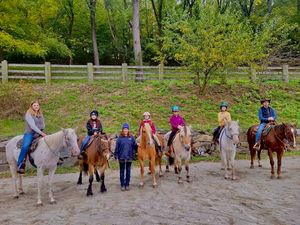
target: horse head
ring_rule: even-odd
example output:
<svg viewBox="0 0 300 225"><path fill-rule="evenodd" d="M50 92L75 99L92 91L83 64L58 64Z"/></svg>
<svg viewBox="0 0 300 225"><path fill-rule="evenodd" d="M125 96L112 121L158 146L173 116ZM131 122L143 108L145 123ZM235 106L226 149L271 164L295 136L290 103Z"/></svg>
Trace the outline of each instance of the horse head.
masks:
<svg viewBox="0 0 300 225"><path fill-rule="evenodd" d="M231 121L230 123L226 122L225 121L225 126L227 130L229 132L230 138L231 136L234 144L238 144L240 142L239 139L239 121Z"/></svg>
<svg viewBox="0 0 300 225"><path fill-rule="evenodd" d="M80 151L80 150L77 143L78 139L76 134L75 129L67 128L69 129L62 129L62 130L64 137L64 147L69 151L70 151L72 156L76 156L79 155Z"/></svg>
<svg viewBox="0 0 300 225"><path fill-rule="evenodd" d="M154 143L154 142L152 138L152 130L149 124L147 123L145 123L142 129L142 135L145 135L146 137L146 144L149 145L153 145Z"/></svg>
<svg viewBox="0 0 300 225"><path fill-rule="evenodd" d="M186 126L181 127L180 130L179 134L179 138L186 151L189 151L191 148L191 138L192 140L191 132L191 128L192 127L184 125Z"/></svg>
<svg viewBox="0 0 300 225"><path fill-rule="evenodd" d="M111 158L110 142L109 138L105 135L97 134L99 135L95 135L95 146L100 155L101 155L108 160L109 160L110 156Z"/></svg>
<svg viewBox="0 0 300 225"><path fill-rule="evenodd" d="M296 148L296 141L297 131L295 127L296 126L290 125L292 124L287 124L283 123L284 131L286 140L290 147L295 148Z"/></svg>

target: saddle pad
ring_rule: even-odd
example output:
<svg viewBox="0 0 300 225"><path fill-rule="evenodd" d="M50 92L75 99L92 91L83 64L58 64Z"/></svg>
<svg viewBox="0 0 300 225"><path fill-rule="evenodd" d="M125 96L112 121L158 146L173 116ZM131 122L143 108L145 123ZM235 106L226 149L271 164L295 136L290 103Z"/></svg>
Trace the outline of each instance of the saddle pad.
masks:
<svg viewBox="0 0 300 225"><path fill-rule="evenodd" d="M29 151L27 152L32 153L33 153L37 147L38 145L39 140L43 137L39 135L38 136L34 136L34 138L31 145L30 144ZM16 145L17 148L22 148L23 142L23 138L19 140Z"/></svg>
<svg viewBox="0 0 300 225"><path fill-rule="evenodd" d="M267 125L264 129L262 133L262 136L267 136L268 134L274 126L275 125L268 125L270 126Z"/></svg>

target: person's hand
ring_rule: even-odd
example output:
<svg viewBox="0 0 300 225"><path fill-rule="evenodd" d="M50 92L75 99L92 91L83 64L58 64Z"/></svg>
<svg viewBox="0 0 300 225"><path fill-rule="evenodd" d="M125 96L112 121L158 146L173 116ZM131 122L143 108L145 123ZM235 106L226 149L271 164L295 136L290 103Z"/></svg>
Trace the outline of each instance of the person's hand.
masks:
<svg viewBox="0 0 300 225"><path fill-rule="evenodd" d="M269 121L273 121L275 119L273 117L269 117L268 119Z"/></svg>
<svg viewBox="0 0 300 225"><path fill-rule="evenodd" d="M41 133L42 137L45 137L47 135L43 132Z"/></svg>
<svg viewBox="0 0 300 225"><path fill-rule="evenodd" d="M182 129L182 126L180 125L179 124L177 128L179 129Z"/></svg>
<svg viewBox="0 0 300 225"><path fill-rule="evenodd" d="M96 131L95 130L94 135L97 135L99 133Z"/></svg>

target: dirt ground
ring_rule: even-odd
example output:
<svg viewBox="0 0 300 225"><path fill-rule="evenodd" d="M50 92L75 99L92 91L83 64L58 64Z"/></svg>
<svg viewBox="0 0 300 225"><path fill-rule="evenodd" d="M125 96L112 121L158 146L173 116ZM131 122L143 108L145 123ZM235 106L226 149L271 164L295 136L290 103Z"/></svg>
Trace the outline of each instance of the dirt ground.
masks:
<svg viewBox="0 0 300 225"><path fill-rule="evenodd" d="M138 189L139 177L139 168L134 168L132 172L131 191L120 192L118 171L108 171L106 179L107 192L103 194L99 193L99 184L95 182L93 187L94 197L86 197L87 177L83 178L84 184L80 186L75 185L79 174L72 174L56 175L54 181L54 193L58 204L50 205L47 190L44 185L43 194L44 207L36 207L36 177L25 178L24 187L26 194L17 199L12 198L13 193L11 179L0 179L0 224L129 224L142 225L153 224L239 224L243 225L252 224L273 224L277 225L284 224L288 225L295 224L300 224L300 157L290 157L283 160L283 168L282 179L270 179L270 166L268 161L263 161L263 167L261 168L249 169L250 162L244 160L236 161L237 173L240 179L236 181L230 181L223 178L224 171L220 169L220 163L204 162L196 163L191 165L192 183L177 184L177 177L173 172L167 173L163 177L158 179L158 187L154 190L151 185L150 176L146 176L146 186L142 189Z"/></svg>

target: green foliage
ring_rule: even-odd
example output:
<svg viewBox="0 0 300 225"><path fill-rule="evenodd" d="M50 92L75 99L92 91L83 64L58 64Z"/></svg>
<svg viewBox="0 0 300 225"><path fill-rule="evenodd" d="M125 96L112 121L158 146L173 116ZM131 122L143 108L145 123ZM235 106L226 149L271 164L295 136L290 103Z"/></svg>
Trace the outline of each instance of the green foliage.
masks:
<svg viewBox="0 0 300 225"><path fill-rule="evenodd" d="M213 6L208 5L202 8L199 15L199 19L191 19L187 17L174 23L172 18L166 25L167 29L165 32L164 52L172 55L179 61L188 67L197 74L198 82L200 85L200 73L204 73L203 81L200 88L201 92L205 89L207 83L210 78L213 71L222 70L242 65L249 65L267 56L266 45L269 38L269 30L263 29L258 33L254 34L251 29L248 23L240 22L238 15L227 12L220 14L218 10Z"/></svg>

